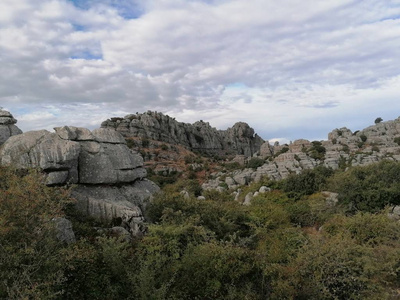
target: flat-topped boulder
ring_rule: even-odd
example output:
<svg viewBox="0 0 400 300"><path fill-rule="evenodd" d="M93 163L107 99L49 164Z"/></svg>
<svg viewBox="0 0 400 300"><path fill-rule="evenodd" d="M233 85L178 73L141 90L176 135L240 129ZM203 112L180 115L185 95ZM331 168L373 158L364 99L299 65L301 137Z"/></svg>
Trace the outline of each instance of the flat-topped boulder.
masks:
<svg viewBox="0 0 400 300"><path fill-rule="evenodd" d="M98 129L91 131L84 128L66 126L55 128L55 133L46 130L32 131L9 137L0 149L0 164L13 166L20 169L37 168L42 169L46 176L46 184L50 186L70 184L76 184L72 191L72 196L77 199L77 209L86 214L104 220L119 219L136 231L138 227L137 222L143 222L143 215L142 210L145 206L146 202L160 188L145 178L147 173L143 166L143 158L130 150L121 134L112 129Z"/></svg>

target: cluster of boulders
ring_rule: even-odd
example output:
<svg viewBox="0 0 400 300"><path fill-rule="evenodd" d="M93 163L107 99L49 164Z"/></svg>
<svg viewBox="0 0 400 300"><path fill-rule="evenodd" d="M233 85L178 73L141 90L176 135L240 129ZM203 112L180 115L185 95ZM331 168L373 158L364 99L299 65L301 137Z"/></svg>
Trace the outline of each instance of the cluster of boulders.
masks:
<svg viewBox="0 0 400 300"><path fill-rule="evenodd" d="M40 168L46 176L46 184L52 186L74 184L72 195L77 201L77 209L84 214L118 225L129 231L133 235L139 235L142 229L143 217L143 211L149 198L159 190L158 186L146 179L146 171L143 166L143 160L141 156L128 148L125 139L115 130L102 128L91 131L84 128L66 126L55 128L55 133L44 130L27 132L9 137L0 148L0 164L13 166L20 169L33 168Z"/></svg>
<svg viewBox="0 0 400 300"><path fill-rule="evenodd" d="M193 151L199 151L209 154L241 154L247 156L252 156L259 151L261 146L265 141L255 133L253 129L248 124L241 122L236 123L233 127L223 130L218 130L210 125L208 122L199 121L192 124L179 122L167 115L157 112L148 111L142 114L131 114L121 118L112 118L102 122L101 128L112 128L117 130L125 137L138 137L173 144L179 144Z"/></svg>
<svg viewBox="0 0 400 300"><path fill-rule="evenodd" d="M14 135L20 134L23 132L15 125L17 121L10 112L0 109L0 145L1 145L10 137Z"/></svg>
<svg viewBox="0 0 400 300"><path fill-rule="evenodd" d="M239 185L247 184L254 181L259 182L265 175L269 178L278 180L283 179L293 173L297 174L306 169L311 169L317 166L321 165L335 169L366 165L377 162L384 159L400 161L400 117L395 120L379 123L360 131L353 132L347 128L336 129L328 134L328 140L322 141L309 141L304 139L300 139L288 144L281 145L276 142L273 146L267 141L260 146L260 151L253 156L265 160L264 164L255 169L245 167L251 158L249 157L238 156L233 160L242 165L242 168L228 173L219 172L212 174L214 178L202 184L204 189L219 189L224 186L229 189L234 189Z"/></svg>

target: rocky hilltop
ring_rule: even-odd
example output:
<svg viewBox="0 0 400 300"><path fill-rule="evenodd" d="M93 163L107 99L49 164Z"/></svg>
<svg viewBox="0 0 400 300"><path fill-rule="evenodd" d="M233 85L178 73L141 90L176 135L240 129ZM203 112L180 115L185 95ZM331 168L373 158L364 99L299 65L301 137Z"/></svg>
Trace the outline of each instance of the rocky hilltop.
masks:
<svg viewBox="0 0 400 300"><path fill-rule="evenodd" d="M124 138L115 130L102 128L91 131L84 128L65 126L54 129L54 133L44 130L22 133L9 137L0 148L0 165L11 165L19 169L34 168L40 168L46 176L46 184L50 186L71 184L75 185L72 191L72 196L77 199L77 209L87 215L106 221L113 221L113 225L118 225L129 231L133 235L140 234L143 220L143 211L149 198L160 189L154 183L146 179L146 171L143 166L143 158L129 149Z"/></svg>
<svg viewBox="0 0 400 300"><path fill-rule="evenodd" d="M328 140L320 141L310 141L303 139L296 140L289 144L279 145L279 142L272 145L267 141L261 146L259 155L252 158L253 160L258 158L259 166L255 168L246 168L247 163L251 160L238 157L233 161L241 162L243 168L227 173L223 172L213 173L214 178L202 185L204 189L222 189L221 186L226 186L230 189L254 181L258 181L264 176L274 179L280 179L285 178L290 174L294 173L298 174L304 169L310 169L320 165L336 169L340 168L345 169L350 166L355 166L366 165L377 162L383 159L400 161L400 117L395 120L377 123L362 130L353 132L349 129L345 127L334 130L328 134Z"/></svg>
<svg viewBox="0 0 400 300"><path fill-rule="evenodd" d="M102 122L101 128L114 128L126 138L135 137L139 137L143 139L149 139L162 142L181 145L192 151L197 151L209 154L217 153L222 154L235 154L244 155L249 158L259 151L261 146L265 141L255 133L253 129L248 124L241 122L236 123L233 127L223 130L218 130L210 125L208 122L199 121L192 124L179 122L172 118L159 112L153 112L149 111L145 113L128 115L122 118L112 118Z"/></svg>

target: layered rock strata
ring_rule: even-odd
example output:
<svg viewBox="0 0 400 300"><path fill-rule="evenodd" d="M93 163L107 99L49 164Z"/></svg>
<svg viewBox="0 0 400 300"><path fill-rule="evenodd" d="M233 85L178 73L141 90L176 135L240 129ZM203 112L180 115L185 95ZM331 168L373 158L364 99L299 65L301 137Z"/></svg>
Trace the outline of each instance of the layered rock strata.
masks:
<svg viewBox="0 0 400 300"><path fill-rule="evenodd" d="M240 185L249 183L253 181L260 181L263 176L278 180L285 178L293 173L299 173L305 169L311 169L317 166L321 165L335 169L342 168L344 169L350 166L362 166L377 162L383 159L396 161L400 161L400 117L394 120L380 123L368 127L360 131L353 132L349 129L345 127L334 130L328 134L328 140L324 141L310 141L302 139L283 145L276 143L272 145L267 141L261 146L260 150L259 157L265 159L265 164L255 169L247 168L227 173L215 173L213 179L203 184L203 189L220 189L221 185L227 185L229 189L235 189Z"/></svg>
<svg viewBox="0 0 400 300"><path fill-rule="evenodd" d="M77 184L72 190L72 196L77 199L77 208L85 214L105 221L118 220L134 234L138 234L143 218L143 210L149 197L159 189L155 184L145 178L147 172L143 167L143 160L141 156L132 152L126 145L125 139L117 132L111 129L96 129L91 132L87 129L69 126L55 128L55 134L46 130L32 131L11 137L0 147L0 165L12 165L18 168L41 168L46 175L46 184L50 186L70 184Z"/></svg>
<svg viewBox="0 0 400 300"><path fill-rule="evenodd" d="M17 121L10 112L0 109L0 145L2 145L9 137L20 134L23 132L15 125Z"/></svg>
<svg viewBox="0 0 400 300"><path fill-rule="evenodd" d="M112 118L102 122L101 128L112 128L117 130L125 137L137 137L159 141L171 144L179 144L191 150L201 151L210 154L216 153L225 154L241 154L249 157L259 152L260 148L264 140L256 134L253 129L247 123L239 122L232 127L225 130L218 130L210 125L208 122L199 121L192 124L178 122L175 119L161 113L148 111L142 114L128 115L123 118Z"/></svg>

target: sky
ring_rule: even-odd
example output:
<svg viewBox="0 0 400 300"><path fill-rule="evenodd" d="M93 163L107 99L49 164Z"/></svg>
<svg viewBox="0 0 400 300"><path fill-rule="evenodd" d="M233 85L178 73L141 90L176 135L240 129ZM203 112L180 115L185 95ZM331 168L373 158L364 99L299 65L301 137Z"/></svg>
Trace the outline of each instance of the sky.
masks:
<svg viewBox="0 0 400 300"><path fill-rule="evenodd" d="M192 123L202 119L218 129L226 129L239 121L246 122L265 140L286 142L298 139L323 140L332 129L346 127L354 131L373 125L375 119L392 120L400 116L400 0L137 0L0 0L0 106L12 112L22 131L46 129L67 125L96 128L106 119L149 110L161 112L183 122Z"/></svg>

